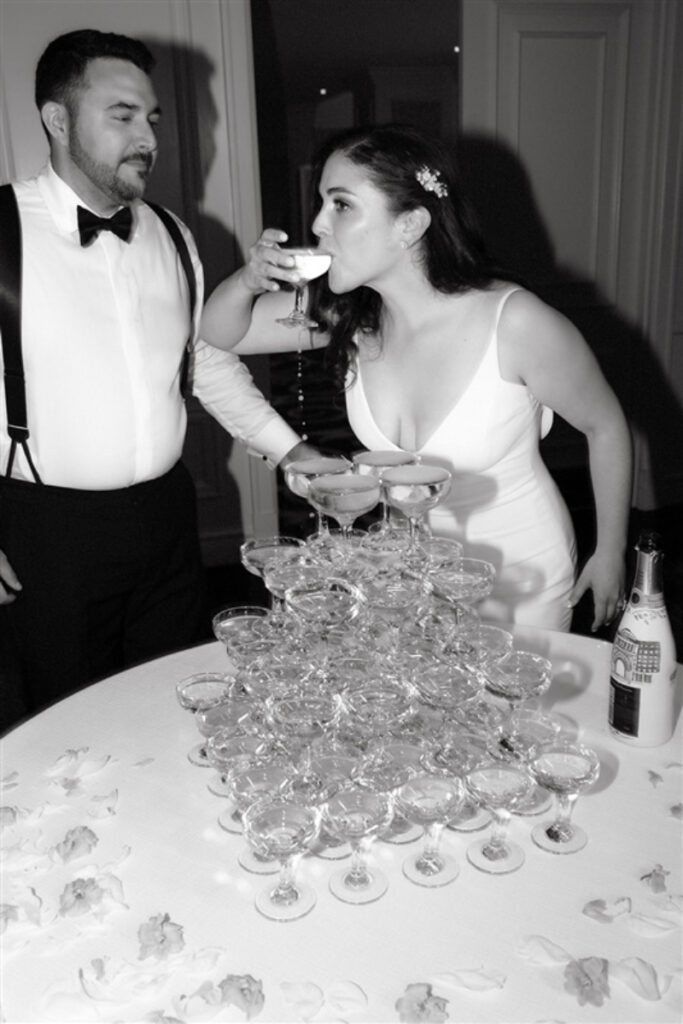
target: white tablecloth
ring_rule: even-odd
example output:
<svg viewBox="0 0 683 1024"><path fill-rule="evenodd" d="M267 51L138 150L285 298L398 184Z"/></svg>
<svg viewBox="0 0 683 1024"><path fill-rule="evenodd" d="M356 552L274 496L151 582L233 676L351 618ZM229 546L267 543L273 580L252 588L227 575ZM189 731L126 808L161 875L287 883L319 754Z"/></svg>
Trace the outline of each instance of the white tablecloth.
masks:
<svg viewBox="0 0 683 1024"><path fill-rule="evenodd" d="M194 767L185 756L199 738L192 716L178 706L173 688L182 676L227 665L223 648L215 642L133 669L75 694L11 732L2 740L2 1019L6 1021L94 1021L243 1020L388 1021L393 1020L630 1022L681 1021L682 807L681 725L669 745L651 750L635 749L612 738L607 727L609 645L583 637L520 629L517 644L551 656L555 675L545 703L578 727L583 741L599 750L603 771L594 789L579 799L574 818L588 831L589 845L576 855L554 856L537 849L529 838L533 818L514 817L511 834L526 850L526 864L514 874L491 877L466 862L467 835L446 831L444 841L461 862L459 878L444 888L426 889L410 883L399 868L410 847L377 843L371 855L390 872L390 889L377 903L363 906L342 905L327 889L327 877L339 864L307 856L297 870L316 886L319 903L307 917L284 925L266 920L253 907L253 895L266 879L245 873L235 859L243 840L218 828L217 816L226 804L206 789L210 770ZM567 976L579 976L582 968L603 978L583 1005Z"/></svg>

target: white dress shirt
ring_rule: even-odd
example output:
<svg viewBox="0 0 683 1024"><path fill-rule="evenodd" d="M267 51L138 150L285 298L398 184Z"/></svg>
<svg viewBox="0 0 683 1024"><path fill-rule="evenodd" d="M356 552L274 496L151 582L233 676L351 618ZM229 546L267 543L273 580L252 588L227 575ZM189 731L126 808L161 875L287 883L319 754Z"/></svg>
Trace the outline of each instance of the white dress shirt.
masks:
<svg viewBox="0 0 683 1024"><path fill-rule="evenodd" d="M103 230L87 248L80 245L76 208L82 202L49 164L37 178L14 183L23 231L22 341L31 455L42 481L49 485L92 490L121 488L155 478L169 470L180 458L186 430L186 410L179 391L179 368L189 332L189 304L186 280L174 243L158 216L142 201L132 203L133 229L128 243ZM274 465L300 440L257 389L248 370L237 356L212 348L200 340L194 345L193 392L210 413L233 435ZM195 244L187 228L180 224L193 260L197 281L196 333L203 297L203 274ZM6 472L9 449L4 398L0 402L0 475ZM34 480L22 451L18 448L12 475L17 479Z"/></svg>

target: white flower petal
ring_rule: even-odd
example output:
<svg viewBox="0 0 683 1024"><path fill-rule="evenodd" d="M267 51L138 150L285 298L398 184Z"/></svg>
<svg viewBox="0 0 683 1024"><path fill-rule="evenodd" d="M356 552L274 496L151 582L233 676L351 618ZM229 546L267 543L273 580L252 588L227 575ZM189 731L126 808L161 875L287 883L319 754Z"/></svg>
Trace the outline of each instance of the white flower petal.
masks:
<svg viewBox="0 0 683 1024"><path fill-rule="evenodd" d="M667 977L660 979L654 966L638 957L632 957L610 964L610 977L621 981L640 997L650 1001L656 1001L660 1000L669 987L671 979Z"/></svg>
<svg viewBox="0 0 683 1024"><path fill-rule="evenodd" d="M647 937L656 937L679 927L677 923L663 917L639 914L632 914L628 920L628 925L634 932Z"/></svg>
<svg viewBox="0 0 683 1024"><path fill-rule="evenodd" d="M566 963L574 959L566 950L540 935L533 935L524 937L517 950L521 956L535 964L542 965L556 965Z"/></svg>
<svg viewBox="0 0 683 1024"><path fill-rule="evenodd" d="M321 988L311 982L302 982L300 983L282 983L280 987L287 1003L292 1007L301 1021L310 1021L321 1008L324 1002L324 994Z"/></svg>
<svg viewBox="0 0 683 1024"><path fill-rule="evenodd" d="M352 981L341 981L333 984L325 991L325 1003L335 1012L344 1017L367 1007L368 1001L367 995L361 987Z"/></svg>
<svg viewBox="0 0 683 1024"><path fill-rule="evenodd" d="M448 972L433 976L430 980L436 985L442 985L474 991L489 991L503 988L506 982L506 976L500 972L481 968L479 969L467 969Z"/></svg>

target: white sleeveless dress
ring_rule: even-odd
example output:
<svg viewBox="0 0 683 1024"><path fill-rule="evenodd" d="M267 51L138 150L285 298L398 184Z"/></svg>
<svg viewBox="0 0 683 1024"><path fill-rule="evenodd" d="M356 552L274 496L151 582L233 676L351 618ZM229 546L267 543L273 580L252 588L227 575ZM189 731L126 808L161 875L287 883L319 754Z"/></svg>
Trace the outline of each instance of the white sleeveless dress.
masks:
<svg viewBox="0 0 683 1024"><path fill-rule="evenodd" d="M433 535L454 537L462 542L467 556L492 561L498 575L492 596L478 608L484 619L562 630L569 630L572 612L567 603L576 571L576 546L570 514L540 454L539 442L552 425L552 412L538 403L526 386L504 381L499 373L497 331L502 309L514 286L502 293L482 360L468 388L418 453L424 460L446 466L454 476L449 496L428 516ZM360 364L349 373L346 395L347 416L355 435L367 449L399 449L376 426L365 395Z"/></svg>

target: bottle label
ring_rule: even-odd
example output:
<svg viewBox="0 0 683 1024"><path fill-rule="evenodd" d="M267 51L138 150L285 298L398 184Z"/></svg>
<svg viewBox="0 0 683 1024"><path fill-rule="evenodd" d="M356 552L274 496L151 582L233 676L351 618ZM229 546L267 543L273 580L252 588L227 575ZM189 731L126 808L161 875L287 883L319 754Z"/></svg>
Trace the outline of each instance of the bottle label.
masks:
<svg viewBox="0 0 683 1024"><path fill-rule="evenodd" d="M610 681L610 697L609 720L611 726L616 730L628 736L637 737L640 712L640 691L620 683L612 677Z"/></svg>
<svg viewBox="0 0 683 1024"><path fill-rule="evenodd" d="M652 684L653 678L661 669L661 645L659 641L648 641L640 640L627 628L619 630L614 640L612 655L612 673L624 682L629 682L641 684Z"/></svg>

